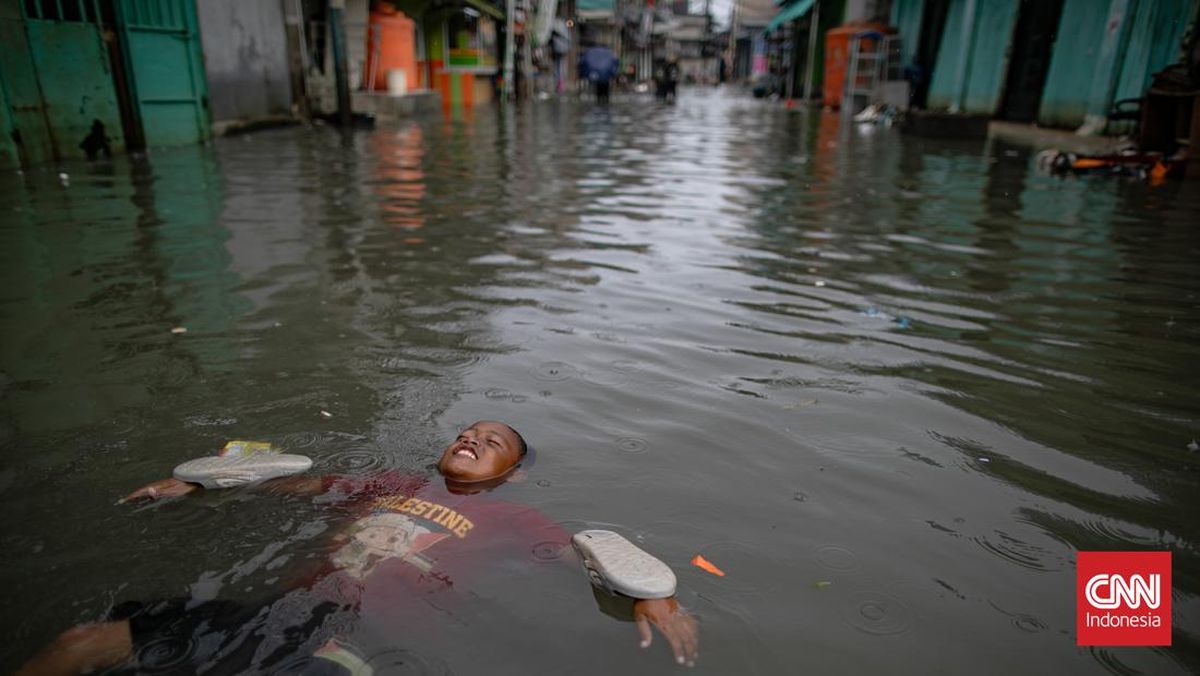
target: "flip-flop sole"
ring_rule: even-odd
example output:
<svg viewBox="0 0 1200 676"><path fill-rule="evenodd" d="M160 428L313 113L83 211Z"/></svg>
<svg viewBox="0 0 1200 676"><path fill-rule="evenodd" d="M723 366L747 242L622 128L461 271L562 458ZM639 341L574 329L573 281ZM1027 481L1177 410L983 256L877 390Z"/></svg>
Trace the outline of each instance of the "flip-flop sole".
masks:
<svg viewBox="0 0 1200 676"><path fill-rule="evenodd" d="M639 599L666 598L674 595L676 588L676 576L666 564L641 549L617 533L605 530L585 530L572 536L572 544L578 552L592 583L601 588Z"/></svg>
<svg viewBox="0 0 1200 676"><path fill-rule="evenodd" d="M303 455L273 454L258 454L242 457L204 457L186 461L175 468L173 474L176 479L192 483L197 483L206 488L227 488L306 472L313 464L311 459Z"/></svg>

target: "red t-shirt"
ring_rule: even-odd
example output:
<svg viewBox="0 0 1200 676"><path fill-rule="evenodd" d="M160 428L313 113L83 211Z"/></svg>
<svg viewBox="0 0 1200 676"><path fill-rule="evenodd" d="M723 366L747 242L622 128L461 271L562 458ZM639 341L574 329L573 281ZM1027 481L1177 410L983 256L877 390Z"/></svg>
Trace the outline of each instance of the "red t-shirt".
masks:
<svg viewBox="0 0 1200 676"><path fill-rule="evenodd" d="M314 586L317 596L362 608L413 608L414 596L469 591L483 578L502 579L506 572L522 572L569 555L569 533L531 507L494 499L487 492L468 495L450 494L440 477L422 477L391 470L369 477L328 477L321 500L347 510L353 521L333 538L328 559Z"/></svg>

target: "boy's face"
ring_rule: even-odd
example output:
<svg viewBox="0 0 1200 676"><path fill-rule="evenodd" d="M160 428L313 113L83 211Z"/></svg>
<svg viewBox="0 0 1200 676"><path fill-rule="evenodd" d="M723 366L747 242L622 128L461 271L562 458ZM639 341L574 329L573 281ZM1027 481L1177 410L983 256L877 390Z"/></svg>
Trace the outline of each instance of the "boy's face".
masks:
<svg viewBox="0 0 1200 676"><path fill-rule="evenodd" d="M519 462L521 455L519 438L511 428L503 423L491 421L480 421L459 433L458 437L445 449L438 464L439 472L448 479L465 483L480 482L501 477Z"/></svg>

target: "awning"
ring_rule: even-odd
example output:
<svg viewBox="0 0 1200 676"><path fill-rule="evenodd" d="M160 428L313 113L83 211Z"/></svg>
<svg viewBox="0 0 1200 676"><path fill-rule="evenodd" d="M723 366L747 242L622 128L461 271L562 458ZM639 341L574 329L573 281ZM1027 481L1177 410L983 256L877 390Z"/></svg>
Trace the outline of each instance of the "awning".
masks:
<svg viewBox="0 0 1200 676"><path fill-rule="evenodd" d="M817 0L795 0L788 4L784 5L780 12L773 17L765 29L764 33L771 33L784 24L800 18L811 10L815 4Z"/></svg>
<svg viewBox="0 0 1200 676"><path fill-rule="evenodd" d="M600 19L614 17L614 12L615 0L577 0L575 8L576 15L582 19Z"/></svg>

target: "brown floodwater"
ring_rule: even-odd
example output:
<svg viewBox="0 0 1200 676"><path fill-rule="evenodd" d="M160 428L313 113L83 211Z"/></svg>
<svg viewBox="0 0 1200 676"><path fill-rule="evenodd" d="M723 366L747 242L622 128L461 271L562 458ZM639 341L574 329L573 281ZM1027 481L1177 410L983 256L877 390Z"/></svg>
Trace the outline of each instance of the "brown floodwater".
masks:
<svg viewBox="0 0 1200 676"><path fill-rule="evenodd" d="M1200 190L1193 184L1040 176L1028 148L910 138L890 129L840 129L836 115L784 109L731 92L690 90L675 107L630 97L605 108L557 100L383 127L346 136L324 126L280 129L108 162L36 168L0 177L0 584L0 670L8 672L67 626L100 619L122 601L182 597L254 600L284 582L288 566L311 556L333 517L324 504L241 489L151 505L115 505L122 494L234 439L259 439L314 458L317 472L366 475L383 468L424 473L460 426L482 417L511 421L539 451L528 481L499 488L496 496L531 505L571 529L615 528L667 561L679 574L679 598L701 621L700 673L1194 673L1200 670L1200 399ZM641 652L634 626L601 612L581 572L465 590L469 611L430 615L421 639L392 635L380 660L406 673L657 673L672 668L663 641ZM1172 550L1173 648L1075 647L1075 563L1078 550ZM688 563L698 553L727 573L719 578Z"/></svg>

